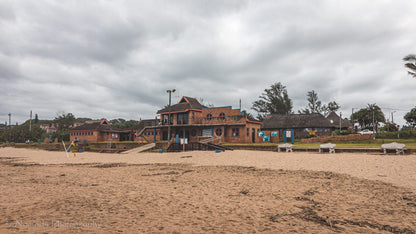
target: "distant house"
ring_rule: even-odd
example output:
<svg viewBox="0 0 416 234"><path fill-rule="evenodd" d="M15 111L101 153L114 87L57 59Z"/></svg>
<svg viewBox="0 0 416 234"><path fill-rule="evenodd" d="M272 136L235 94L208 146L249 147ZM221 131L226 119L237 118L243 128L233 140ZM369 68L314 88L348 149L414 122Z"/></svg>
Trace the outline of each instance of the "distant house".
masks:
<svg viewBox="0 0 416 234"><path fill-rule="evenodd" d="M334 129L335 125L322 115L323 114L315 113L313 114L298 114L276 115L270 115L265 118L263 122L262 130L279 131L282 135L284 130L294 130L296 136L305 136L310 134L319 135L326 135L331 133Z"/></svg>
<svg viewBox="0 0 416 234"><path fill-rule="evenodd" d="M73 124L72 125L70 128L74 128L82 125L85 124L81 122L77 122Z"/></svg>
<svg viewBox="0 0 416 234"><path fill-rule="evenodd" d="M95 142L118 141L127 141L131 140L131 130L120 130L111 126L108 121L104 119L99 121L91 121L82 125L73 128L69 130L70 134L70 140L72 141L76 139L80 141Z"/></svg>
<svg viewBox="0 0 416 234"><path fill-rule="evenodd" d="M58 123L48 123L46 124L40 124L40 128L46 131L46 133L50 134L53 133L57 132L57 129L59 125Z"/></svg>
<svg viewBox="0 0 416 234"><path fill-rule="evenodd" d="M157 112L160 116L161 122L156 122L151 126L147 126L140 132L140 136L149 141L155 140L154 134L156 134L156 140L168 140L169 114L170 118L171 138L187 138L189 142L198 142L205 139L214 138L219 142L227 142L244 143L259 142L263 140L257 136L261 126L261 122L248 120L239 109L233 109L229 106L223 107L215 107L209 108L199 103L196 98L183 96L177 104L162 109Z"/></svg>

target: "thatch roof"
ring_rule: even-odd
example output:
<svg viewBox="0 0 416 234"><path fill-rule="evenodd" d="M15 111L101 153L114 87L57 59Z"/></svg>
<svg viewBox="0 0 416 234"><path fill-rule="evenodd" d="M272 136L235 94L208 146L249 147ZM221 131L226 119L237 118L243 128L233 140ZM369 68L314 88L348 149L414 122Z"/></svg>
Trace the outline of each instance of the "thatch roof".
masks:
<svg viewBox="0 0 416 234"><path fill-rule="evenodd" d="M321 114L316 113L314 114L299 114L277 115L269 115L263 120L263 124L262 129L285 129L308 128L330 128L334 126Z"/></svg>
<svg viewBox="0 0 416 234"><path fill-rule="evenodd" d="M166 107L158 111L157 114L164 113L173 112L177 112L184 111L188 109L202 109L207 107L201 104L200 104L198 100L194 98L190 97L183 96L180 101L176 104L169 107Z"/></svg>
<svg viewBox="0 0 416 234"><path fill-rule="evenodd" d="M335 126L333 127L339 127L340 125L340 116L338 116L335 112L331 112L326 118ZM341 120L341 126L344 128L352 127L353 126L351 122L347 119L345 118Z"/></svg>

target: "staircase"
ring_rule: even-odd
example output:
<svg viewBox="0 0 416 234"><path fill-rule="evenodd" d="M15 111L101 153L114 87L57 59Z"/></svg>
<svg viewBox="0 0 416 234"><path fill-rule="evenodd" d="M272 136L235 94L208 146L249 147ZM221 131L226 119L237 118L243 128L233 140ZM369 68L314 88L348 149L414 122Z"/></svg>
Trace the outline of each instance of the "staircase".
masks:
<svg viewBox="0 0 416 234"><path fill-rule="evenodd" d="M122 154L135 153L137 153L148 150L156 146L156 143L148 143L150 144L143 145L139 147L129 150L122 152Z"/></svg>

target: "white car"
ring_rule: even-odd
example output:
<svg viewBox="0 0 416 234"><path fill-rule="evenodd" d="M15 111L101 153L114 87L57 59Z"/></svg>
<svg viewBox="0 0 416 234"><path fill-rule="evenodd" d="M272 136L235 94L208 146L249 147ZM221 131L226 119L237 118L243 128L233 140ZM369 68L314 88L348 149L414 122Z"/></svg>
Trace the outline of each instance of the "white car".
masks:
<svg viewBox="0 0 416 234"><path fill-rule="evenodd" d="M358 133L362 135L367 134L374 134L374 132L367 129L365 129L359 132Z"/></svg>

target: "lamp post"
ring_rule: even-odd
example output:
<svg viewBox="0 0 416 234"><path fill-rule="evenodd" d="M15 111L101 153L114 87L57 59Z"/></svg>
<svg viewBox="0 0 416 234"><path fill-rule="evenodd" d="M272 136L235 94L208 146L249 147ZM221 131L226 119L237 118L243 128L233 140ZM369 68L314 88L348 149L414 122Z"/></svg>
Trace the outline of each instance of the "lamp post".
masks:
<svg viewBox="0 0 416 234"><path fill-rule="evenodd" d="M170 125L171 119L170 121L171 115L171 93L173 93L177 90L173 89L172 90L168 90L165 92L169 93L169 103L168 110L169 108L168 115L168 143L171 139L171 129Z"/></svg>

